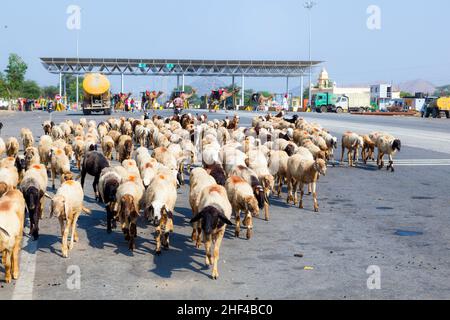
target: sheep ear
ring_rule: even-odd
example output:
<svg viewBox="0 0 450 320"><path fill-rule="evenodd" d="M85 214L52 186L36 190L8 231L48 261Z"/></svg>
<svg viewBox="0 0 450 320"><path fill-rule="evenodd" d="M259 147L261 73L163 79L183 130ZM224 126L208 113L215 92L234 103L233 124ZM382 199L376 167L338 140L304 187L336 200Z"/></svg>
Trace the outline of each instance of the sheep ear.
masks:
<svg viewBox="0 0 450 320"><path fill-rule="evenodd" d="M225 215L221 213L219 216L219 219L227 225L232 226L233 226L233 224Z"/></svg>
<svg viewBox="0 0 450 320"><path fill-rule="evenodd" d="M0 227L0 232L7 236L8 237L10 237L10 235L7 230L3 229L5 228Z"/></svg>
<svg viewBox="0 0 450 320"><path fill-rule="evenodd" d="M194 223L197 222L203 218L203 213L201 212L199 213L194 217L191 219L190 223Z"/></svg>

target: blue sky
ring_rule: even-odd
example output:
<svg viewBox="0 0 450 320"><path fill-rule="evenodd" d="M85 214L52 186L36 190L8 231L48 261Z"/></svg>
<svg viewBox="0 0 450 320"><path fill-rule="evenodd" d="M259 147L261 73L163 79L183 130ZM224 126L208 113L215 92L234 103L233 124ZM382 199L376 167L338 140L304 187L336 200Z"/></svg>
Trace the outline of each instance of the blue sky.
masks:
<svg viewBox="0 0 450 320"><path fill-rule="evenodd" d="M14 52L23 57L29 65L28 78L36 80L42 84L56 84L59 77L48 74L40 64L38 58L44 56L55 57L76 56L76 33L66 29L67 7L72 4L82 7L82 28L80 32L80 57L247 59L308 59L308 46L307 13L303 6L304 1L286 0L269 1L265 0L192 0L188 1L174 0L155 1L133 0L124 1L110 0L42 0L38 1L20 0L11 1L1 0L0 9L0 71L6 67L8 53ZM380 80L398 82L420 78L428 80L438 85L450 83L450 43L445 36L447 28L444 23L450 10L450 2L443 0L429 0L423 3L403 0L315 0L319 3L313 10L313 59L326 61L325 66L334 80L341 84L365 83ZM159 78L128 78L126 82L127 90L148 87L158 89L175 85L175 80L166 80ZM285 86L285 79L249 79L246 85L259 89L266 88L282 92ZM381 30L368 30L366 23L369 16L366 11L369 5L378 5L381 10ZM119 87L120 79L112 79L114 89ZM291 80L291 87L300 85ZM194 80L188 77L187 83Z"/></svg>

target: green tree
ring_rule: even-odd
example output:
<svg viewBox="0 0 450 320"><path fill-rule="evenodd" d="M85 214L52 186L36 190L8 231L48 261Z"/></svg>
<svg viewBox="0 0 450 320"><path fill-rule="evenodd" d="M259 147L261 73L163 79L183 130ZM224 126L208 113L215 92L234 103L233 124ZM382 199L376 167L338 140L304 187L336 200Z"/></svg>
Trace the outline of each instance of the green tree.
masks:
<svg viewBox="0 0 450 320"><path fill-rule="evenodd" d="M20 90L20 95L27 98L32 99L38 99L41 95L42 91L40 87L35 81L27 80L23 82L21 92Z"/></svg>
<svg viewBox="0 0 450 320"><path fill-rule="evenodd" d="M7 96L8 98L8 93L6 85L6 81L4 76L0 71L0 97L6 98Z"/></svg>
<svg viewBox="0 0 450 320"><path fill-rule="evenodd" d="M68 101L73 102L77 101L76 100L76 76L70 75L66 77L67 91L67 95ZM83 91L82 84L85 78L80 76L79 79L79 101L83 101Z"/></svg>
<svg viewBox="0 0 450 320"><path fill-rule="evenodd" d="M402 98L414 96L414 95L408 92L402 91L401 90L400 97Z"/></svg>
<svg viewBox="0 0 450 320"><path fill-rule="evenodd" d="M16 54L10 54L7 67L5 70L5 75L6 89L10 97L18 97L19 95L25 80L25 75L28 68L27 64L23 60L23 59Z"/></svg>
<svg viewBox="0 0 450 320"><path fill-rule="evenodd" d="M58 93L59 95L59 88L55 86L47 86L42 88L42 93L41 93L43 97L47 98L51 98L52 100Z"/></svg>

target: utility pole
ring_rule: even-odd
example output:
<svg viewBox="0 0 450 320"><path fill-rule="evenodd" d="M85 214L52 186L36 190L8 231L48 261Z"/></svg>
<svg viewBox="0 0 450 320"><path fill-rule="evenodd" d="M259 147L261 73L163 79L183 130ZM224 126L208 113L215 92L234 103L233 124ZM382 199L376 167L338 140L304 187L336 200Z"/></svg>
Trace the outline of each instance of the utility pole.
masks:
<svg viewBox="0 0 450 320"><path fill-rule="evenodd" d="M312 8L318 3L316 3L312 1L307 1L304 5L305 8L308 9L308 13L309 31L309 60L310 64L309 73L309 96L308 98L309 104L311 107L312 96L311 91L312 93L312 44L311 46L312 40L312 23L311 14Z"/></svg>

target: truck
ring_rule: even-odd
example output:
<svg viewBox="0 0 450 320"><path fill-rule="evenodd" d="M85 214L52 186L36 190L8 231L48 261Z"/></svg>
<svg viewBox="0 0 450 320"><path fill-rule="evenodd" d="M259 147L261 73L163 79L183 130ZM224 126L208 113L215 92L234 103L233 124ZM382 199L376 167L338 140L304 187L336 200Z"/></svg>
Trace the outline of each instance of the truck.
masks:
<svg viewBox="0 0 450 320"><path fill-rule="evenodd" d="M441 117L444 113L446 117L446 118L450 118L450 97L441 97L439 98L427 98L426 104L425 107L425 117L428 118L431 116L435 118Z"/></svg>
<svg viewBox="0 0 450 320"><path fill-rule="evenodd" d="M93 73L86 75L83 84L84 99L82 105L83 115L89 115L94 112L102 112L106 115L111 115L112 110L111 101L110 87L110 83L107 77L101 74L97 73Z"/></svg>
<svg viewBox="0 0 450 320"><path fill-rule="evenodd" d="M313 106L315 106L315 110L320 113L331 112L341 113L346 112L366 112L371 109L370 100L370 93L350 93L339 95L323 92L325 93L319 93L313 96Z"/></svg>

